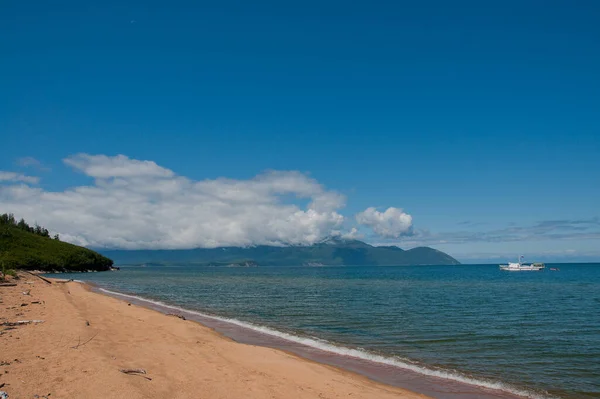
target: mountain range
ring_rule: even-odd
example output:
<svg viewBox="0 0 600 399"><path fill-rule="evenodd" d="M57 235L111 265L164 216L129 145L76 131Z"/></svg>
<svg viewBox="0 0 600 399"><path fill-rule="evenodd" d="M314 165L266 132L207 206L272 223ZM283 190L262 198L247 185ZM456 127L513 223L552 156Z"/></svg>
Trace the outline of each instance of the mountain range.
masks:
<svg viewBox="0 0 600 399"><path fill-rule="evenodd" d="M381 266L404 265L451 265L460 264L457 260L445 253L428 247L419 247L408 250L404 250L396 246L373 246L361 241L335 238L308 246L272 246L262 245L247 247L228 247L164 250L98 250L104 255L114 260L116 264L142 264L147 263L168 265L184 263L211 266L233 265L246 266L308 266L341 265L351 266L358 265Z"/></svg>

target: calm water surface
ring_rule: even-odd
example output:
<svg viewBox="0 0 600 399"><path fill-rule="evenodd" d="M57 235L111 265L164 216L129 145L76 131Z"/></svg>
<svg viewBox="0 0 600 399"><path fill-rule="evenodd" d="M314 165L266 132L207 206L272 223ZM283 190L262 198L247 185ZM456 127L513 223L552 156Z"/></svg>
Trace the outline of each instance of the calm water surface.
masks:
<svg viewBox="0 0 600 399"><path fill-rule="evenodd" d="M107 289L136 295L193 310L252 323L298 336L324 340L342 347L363 349L368 353L451 373L459 372L461 376L479 381L503 382L520 391L532 392L542 397L583 398L600 398L600 264L560 264L558 272L500 272L497 266L481 265L399 267L270 267L242 268L182 266L123 267L120 272L73 275L68 277L90 281Z"/></svg>

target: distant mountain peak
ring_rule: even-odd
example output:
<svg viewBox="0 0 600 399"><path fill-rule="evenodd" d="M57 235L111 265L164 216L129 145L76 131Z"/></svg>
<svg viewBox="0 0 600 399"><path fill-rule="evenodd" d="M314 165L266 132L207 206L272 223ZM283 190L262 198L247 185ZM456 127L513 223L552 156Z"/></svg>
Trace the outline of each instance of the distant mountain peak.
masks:
<svg viewBox="0 0 600 399"><path fill-rule="evenodd" d="M323 244L343 246L350 246L357 247L355 246L368 247L373 247L366 243L359 240L354 239L350 239L344 238L340 236L330 236L320 241L315 244Z"/></svg>
<svg viewBox="0 0 600 399"><path fill-rule="evenodd" d="M395 245L390 245L388 246L382 245L376 247L379 248L385 248L398 251L404 251L403 249Z"/></svg>

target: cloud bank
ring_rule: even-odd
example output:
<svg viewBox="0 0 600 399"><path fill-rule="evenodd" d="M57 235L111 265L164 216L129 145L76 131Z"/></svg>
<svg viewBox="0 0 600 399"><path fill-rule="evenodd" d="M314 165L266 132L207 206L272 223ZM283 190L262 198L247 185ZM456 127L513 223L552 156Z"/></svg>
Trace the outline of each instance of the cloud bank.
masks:
<svg viewBox="0 0 600 399"><path fill-rule="evenodd" d="M363 239L381 245L397 244L403 247L512 242L600 240L600 221L598 217L573 220L546 220L527 226L511 224L504 228L474 230L481 222L459 222L457 231L435 232L413 228L413 217L401 209L393 207L382 210L370 207L350 218L345 218L340 211L345 205L346 198L338 192L326 188L313 178L295 171L269 171L245 180L221 178L197 181L180 175L151 161L131 159L123 155L116 156L77 154L62 160L67 165L92 179L92 183L57 192L45 190L37 185L40 178L10 171L0 171L0 213L9 212L32 223L38 223L61 235L61 240L92 247L138 249L174 249L203 247L269 245L309 245L333 236L349 239ZM30 158L20 164L37 165Z"/></svg>
<svg viewBox="0 0 600 399"><path fill-rule="evenodd" d="M345 196L326 188L310 177L295 171L269 171L248 180L225 179L195 181L179 175L153 162L131 159L123 155L114 156L78 154L64 159L65 164L94 179L94 184L72 188L62 192L50 192L23 183L36 183L38 179L10 172L1 172L0 180L13 182L8 185L0 185L0 200L3 210L50 228L61 235L61 239L84 246L134 249L214 247L220 246L277 245L309 245L334 235L340 235L344 217L337 211L345 205Z"/></svg>

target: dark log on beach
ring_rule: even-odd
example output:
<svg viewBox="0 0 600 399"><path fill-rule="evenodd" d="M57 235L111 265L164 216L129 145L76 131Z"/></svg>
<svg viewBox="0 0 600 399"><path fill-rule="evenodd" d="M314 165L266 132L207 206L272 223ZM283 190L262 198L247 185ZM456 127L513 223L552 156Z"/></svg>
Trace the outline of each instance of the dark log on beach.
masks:
<svg viewBox="0 0 600 399"><path fill-rule="evenodd" d="M40 279L49 284L53 284L51 283L53 282L37 274L24 270L23 270L24 272L36 277Z"/></svg>
<svg viewBox="0 0 600 399"><path fill-rule="evenodd" d="M2 283L1 285L0 283L0 287L10 287L17 286L17 284L15 283Z"/></svg>

